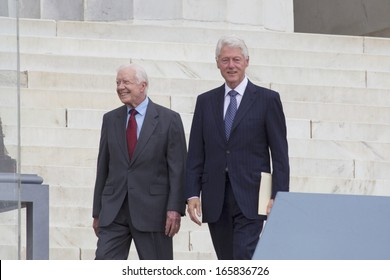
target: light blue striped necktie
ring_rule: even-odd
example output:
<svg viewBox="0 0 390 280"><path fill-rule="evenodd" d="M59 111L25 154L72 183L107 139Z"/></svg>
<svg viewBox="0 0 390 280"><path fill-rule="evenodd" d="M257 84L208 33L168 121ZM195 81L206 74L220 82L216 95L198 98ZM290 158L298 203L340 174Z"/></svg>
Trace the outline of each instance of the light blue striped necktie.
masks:
<svg viewBox="0 0 390 280"><path fill-rule="evenodd" d="M230 97L230 102L227 109L225 116L225 135L227 140L229 140L229 138L233 122L237 109L237 104L236 95L238 94L236 91L232 90L228 93Z"/></svg>

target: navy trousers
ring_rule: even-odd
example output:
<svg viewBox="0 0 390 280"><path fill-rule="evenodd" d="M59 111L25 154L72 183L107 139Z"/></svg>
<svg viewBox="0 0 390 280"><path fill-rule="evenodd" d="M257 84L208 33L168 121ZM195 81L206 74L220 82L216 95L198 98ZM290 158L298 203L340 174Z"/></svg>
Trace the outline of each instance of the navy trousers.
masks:
<svg viewBox="0 0 390 280"><path fill-rule="evenodd" d="M208 224L214 248L219 260L251 260L255 250L263 227L264 221L263 219L249 219L244 216L239 207L236 201L227 175L225 190L225 195L223 208L221 216L217 222Z"/></svg>

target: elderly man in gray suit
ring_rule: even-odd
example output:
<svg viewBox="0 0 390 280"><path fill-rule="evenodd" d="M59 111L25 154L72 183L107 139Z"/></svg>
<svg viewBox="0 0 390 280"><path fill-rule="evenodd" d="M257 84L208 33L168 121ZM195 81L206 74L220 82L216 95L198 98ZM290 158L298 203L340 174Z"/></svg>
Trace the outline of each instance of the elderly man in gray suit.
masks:
<svg viewBox="0 0 390 280"><path fill-rule="evenodd" d="M183 125L179 114L171 110L156 104L147 96L148 82L147 74L141 66L134 64L130 64L119 67L116 79L118 96L124 105L105 114L103 118L97 165L97 172L93 203L93 227L98 238L96 254L96 259L127 259L133 239L140 259L173 259L172 237L179 231L181 218L185 210L185 202L183 193L186 156L187 151Z"/></svg>

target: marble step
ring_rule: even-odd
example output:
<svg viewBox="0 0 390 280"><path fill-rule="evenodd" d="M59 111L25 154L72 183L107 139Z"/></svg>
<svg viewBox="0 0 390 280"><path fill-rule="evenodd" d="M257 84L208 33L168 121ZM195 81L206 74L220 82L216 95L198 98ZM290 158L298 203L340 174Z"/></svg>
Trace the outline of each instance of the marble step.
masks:
<svg viewBox="0 0 390 280"><path fill-rule="evenodd" d="M331 166L327 167L322 170L318 170L316 165L325 165L330 161L335 167L348 166L348 169L344 168L348 176L356 176L355 169L357 162L361 166L369 166L360 162L376 162L381 163L384 167L390 160L389 143L378 143L359 141L344 141L289 138L289 155L291 159L292 171L292 175L301 174L308 174L305 165L315 164L312 166L308 166L308 170L312 169L316 170L316 174L323 176L328 173L332 174L335 169ZM93 186L95 178L97 156L98 152L97 148L56 147L44 146L23 146L21 150L23 159L22 166L25 173L37 173L44 177L46 181L52 184L63 186L77 186L82 187L89 186ZM15 146L6 145L9 155L14 158L17 158L16 154L17 150Z"/></svg>
<svg viewBox="0 0 390 280"><path fill-rule="evenodd" d="M304 138L288 138L289 146L289 156L293 158L328 159L345 160L345 159L373 161L390 161L390 146L389 142L379 142L336 140L328 140ZM51 145L42 145L28 146L24 145L20 148L23 160L23 165L32 166L48 165L49 166L60 166L76 168L96 168L96 163L98 151L97 144L93 147L64 147ZM15 145L11 145L5 144L9 155L14 158L17 158L17 149Z"/></svg>
<svg viewBox="0 0 390 280"><path fill-rule="evenodd" d="M95 248L82 248L72 247L68 248L58 247L51 247L50 250L50 260L94 260L95 256ZM174 260L217 260L216 255L213 251L209 252L183 251L176 249L174 243ZM128 260L139 260L137 253L135 249L132 244L129 254Z"/></svg>
<svg viewBox="0 0 390 280"><path fill-rule="evenodd" d="M57 24L55 20L35 19L20 18L19 23L19 29L20 35L35 36L56 36ZM12 36L16 36L16 19L8 17L0 17L0 34L10 35Z"/></svg>
<svg viewBox="0 0 390 280"><path fill-rule="evenodd" d="M390 116L390 107L378 107L348 104L329 104L305 102L284 102L283 106L286 117L290 122L291 126L300 130L302 129L304 133L303 138L308 136L318 138L326 137L326 140L333 136L332 128L338 134L336 140L342 138L343 132L346 139L359 139L359 137L365 137L365 133L375 132L379 135L368 135L369 138L363 138L369 141L382 141L381 138L387 140L389 130ZM107 111L84 109L67 109L67 127L72 128L100 129L102 115ZM183 112L185 107L193 109L195 104L182 107L177 104L173 103L170 108L180 113L186 132L189 133L193 115L191 111ZM358 129L355 131L351 131L349 135L346 133L353 129ZM299 132L290 130L294 134ZM307 136L306 132L312 133ZM325 136L324 132L329 134ZM192 102L195 100L188 100Z"/></svg>
<svg viewBox="0 0 390 280"><path fill-rule="evenodd" d="M277 67L267 67L259 73L260 69L252 67L251 71L248 71L248 77L254 82L262 86L269 87L271 82L293 85L349 87L356 88L382 89L387 92L390 87L390 73L371 72L367 73L360 71L335 71L323 69L319 69L315 70ZM63 73L35 71L22 72L21 88L26 87L40 89L51 90L94 91L115 92L115 75ZM174 70L168 67L163 72L162 69L157 70L156 65L149 65L155 70L151 71L150 80L150 92L166 95L186 94L191 95L196 95L210 89L221 85L223 81L216 70L210 70L210 78L204 72L206 78L201 79L188 76L179 66L174 71L178 77L168 75ZM7 70L9 71L0 71L0 87L12 87L16 85L16 76L15 71Z"/></svg>
<svg viewBox="0 0 390 280"><path fill-rule="evenodd" d="M286 118L295 119L305 119L312 120L314 125L319 125L322 121L331 122L338 122L341 124L345 122L356 123L363 123L388 125L390 122L390 107L382 107L359 105L322 103L308 102L283 102L284 111Z"/></svg>
<svg viewBox="0 0 390 280"><path fill-rule="evenodd" d="M184 22L181 24L176 21L166 22L159 21L137 22L95 22L63 21L24 19L20 19L20 34L32 36L57 36L77 38L84 38L126 40L131 40L135 37L142 41L151 41L174 42L208 44L215 45L218 38L222 35L238 32L246 41L249 46L253 45L272 48L293 49L314 49L318 51L353 52L380 53L389 54L389 48L390 40L379 38L352 36L321 35L317 34L295 33L274 32L266 30L261 30L245 25L236 25L232 24L219 26L208 22L202 23L197 21L195 26L188 22ZM16 27L14 19L0 17L0 34L7 34L14 35Z"/></svg>
<svg viewBox="0 0 390 280"><path fill-rule="evenodd" d="M389 40L384 40L381 38L375 38L355 36L342 36L295 33L274 32L266 30L261 30L245 25L236 25L232 24L219 26L209 22L192 24L189 22L165 21L143 21L121 22L91 22L69 21L59 21L40 19L20 19L20 34L32 36L59 36L68 37L125 40L130 40L134 38L138 38L143 41L156 41L195 43L205 43L214 45L220 36L230 33L238 33L247 41L248 45L256 45L267 46L271 48L306 49L315 49L319 51L360 52L364 51L370 53L389 53ZM16 35L16 23L15 19L4 17L0 17L0 34Z"/></svg>
<svg viewBox="0 0 390 280"><path fill-rule="evenodd" d="M16 247L18 243L18 228L17 224L18 220L17 214L18 213L14 214L14 218L13 223L9 223L9 221L4 221L4 217L1 217L0 218L0 232L1 230L0 239L0 246L5 246L3 245L10 246L14 246ZM0 257L3 253L0 249ZM4 214L8 214L8 212L1 213L2 215ZM13 212L17 212L16 209L15 211L11 211ZM9 255L8 252L7 255Z"/></svg>
<svg viewBox="0 0 390 280"><path fill-rule="evenodd" d="M332 140L293 138L288 138L289 148L289 156L293 158L327 159L334 159L343 160L347 159L369 161L390 161L390 142L370 142L358 140L354 141L346 140Z"/></svg>
<svg viewBox="0 0 390 280"><path fill-rule="evenodd" d="M200 44L194 44L167 42L146 42L138 40L131 40L127 41L119 40L104 40L100 39L53 37L38 37L22 36L19 40L20 44L21 62L31 60L39 57L49 64L51 58L57 57L60 61L67 57L76 60L80 57L80 60L89 62L94 60L108 63L109 65L114 63L118 60L142 59L174 61L184 61L215 62L215 46ZM16 41L12 36L4 35L0 35L0 50L4 55L16 56Z"/></svg>
<svg viewBox="0 0 390 280"><path fill-rule="evenodd" d="M108 62L107 58L99 60L107 60L107 62L87 58L73 59L67 56L58 57L43 55L43 58L35 57L26 58L27 55L21 54L21 70L27 70L29 74L32 72L54 72L53 75L58 75L63 72L67 74L81 75L101 75L114 77L118 66L132 61L143 65L150 77L183 79L220 80L221 76L214 63L173 61L150 60L135 58L137 59L112 59ZM390 78L390 71L384 72L375 70L366 71L365 69L353 68L349 70L326 68L318 68L306 66L301 66L287 65L283 66L252 64L247 70L247 74L249 78L255 81L295 84L330 86L382 88L390 88L390 82L381 81L381 77L386 78ZM9 65L5 68L15 69L16 65Z"/></svg>
<svg viewBox="0 0 390 280"><path fill-rule="evenodd" d="M88 227L90 224L92 212L92 208L94 185L94 183L87 186L82 187L70 186L65 186L52 184L48 187L50 187L50 193L51 207L55 207L56 209L55 213L61 213L63 207L65 209L76 208L87 208L86 212L89 213L85 214L83 220L88 219ZM63 223L60 221L54 221L54 223ZM77 221L70 221L70 223L74 223Z"/></svg>
<svg viewBox="0 0 390 280"><path fill-rule="evenodd" d="M314 157L333 158L339 158L339 155L347 156L353 154L354 158L363 159L388 160L390 156L390 150L388 146L390 134L390 125L363 123L335 122L328 122L324 121L318 122L302 119L287 119L288 138L292 151L299 151L302 155ZM53 127L22 127L22 142L24 150L22 150L26 155L34 153L30 149L43 155L48 154L44 158L50 162L51 154L62 148L62 153L72 150L83 155L84 160L78 162L85 164L90 161L91 155L91 151L97 151L98 143L100 136L100 125L97 123L95 128L91 129L91 122L87 128ZM3 130L6 137L4 139L7 149L11 155L16 155L17 132L16 127L7 125L3 122ZM182 120L185 125L186 136L188 137L191 123L190 116L187 118L182 116ZM66 159L59 161L66 165L71 165L75 163L72 159ZM101 122L101 117L96 117L95 119ZM299 143L305 143L306 147L302 147ZM87 154L81 152L81 150L85 150Z"/></svg>
<svg viewBox="0 0 390 280"><path fill-rule="evenodd" d="M116 70L119 65L132 61L136 62L144 66L150 77L185 79L210 79L217 80L221 78L220 74L216 67L215 63L172 61L168 61L140 59L116 59L106 62L99 63L99 59L82 58L78 59L72 59L65 56L60 57L44 55L39 55L42 57L31 57L22 54L21 61L22 70L29 70L29 74L34 71L49 72L53 71L57 75L61 72L88 75L100 75L115 76ZM365 71L365 69L354 68L351 70L347 70L327 68L310 68L306 66L299 67L292 65L279 66L271 65L251 65L247 70L248 76L255 81L295 84L330 86L390 88L390 82L382 81L381 83L381 78L390 77L390 71L386 72L376 71ZM8 68L15 70L16 66L8 65ZM106 58L100 60L109 60ZM7 56L3 52L3 56ZM380 60L383 64L383 59Z"/></svg>
<svg viewBox="0 0 390 280"><path fill-rule="evenodd" d="M57 127L58 128L42 127L23 127L23 133L21 133L21 141L23 146L57 147L62 147L67 148L71 147L82 148L97 148L100 137L100 130L96 129L80 129ZM4 140L6 145L16 145L17 141L17 130L16 126L8 126L3 124L3 131L6 136Z"/></svg>
<svg viewBox="0 0 390 280"><path fill-rule="evenodd" d="M246 30L249 26L233 25L219 27L209 22L202 24L198 22L196 27L189 24L177 24L177 21L167 22L158 21L140 22L86 22L20 19L20 34L34 36L60 36L65 37L109 39L122 40L128 40L134 38L138 38L143 41L154 41L204 43L215 44L217 39L228 32L238 32L250 43L259 43L281 48L284 47L308 47L311 45L304 42L303 38L308 38L315 39L316 44L311 48L316 47L320 50L328 50L332 47L336 49L340 46L349 51L361 51L363 48L363 42L362 38L347 36L308 36L309 34L301 34L293 36L289 33L273 32L252 28L252 30ZM15 20L10 18L0 17L0 34L7 34L14 35L16 32L16 24ZM289 45L285 43L287 38L295 39L294 44ZM338 41L334 42L333 37L337 37Z"/></svg>
<svg viewBox="0 0 390 280"><path fill-rule="evenodd" d="M33 127L53 127L62 128L66 127L66 109L62 108L20 108L20 120L22 126ZM1 106L1 117L3 125L17 126L18 121L16 111L16 107L5 107Z"/></svg>
<svg viewBox="0 0 390 280"><path fill-rule="evenodd" d="M295 192L316 192L329 193L346 194L369 195L390 196L390 190L388 187L390 180L377 178L373 179L355 178L338 178L322 176L323 177L313 176L304 176L292 175L290 178L290 191ZM50 187L51 207L58 209L52 213L62 213L62 208L66 209L77 208L84 208L83 220L87 222L88 227L91 214L93 191L93 184L87 187L63 186L52 184ZM191 221L183 218L182 227L190 231L198 231L203 229L198 226ZM16 225L16 214L8 220L8 224L12 224ZM70 223L75 223L78 221L70 221ZM77 213L78 210L74 210L73 213Z"/></svg>
<svg viewBox="0 0 390 280"><path fill-rule="evenodd" d="M254 45L263 47L287 49L308 49L320 51L353 52L382 53L389 54L389 50L390 40L375 40L376 38L353 36L340 36L319 34L297 33L274 32L255 28L251 30L245 26L241 27L238 25L227 28L210 28L210 24L206 23L201 27L185 25L164 25L157 21L153 24L135 23L130 25L125 23L105 23L83 22L66 22L60 21L57 25L57 36L87 38L106 38L122 40L128 40L134 38L145 41L158 41L194 43L206 43L214 46L220 36L233 33L239 34L246 42L248 46ZM155 36L150 36L151 32Z"/></svg>
<svg viewBox="0 0 390 280"><path fill-rule="evenodd" d="M333 103L354 104L358 104L368 106L379 106L390 107L390 90L380 89L345 87L328 86L306 85L299 85L283 84L271 83L270 88L280 93L282 101L296 101L320 103Z"/></svg>
<svg viewBox="0 0 390 280"><path fill-rule="evenodd" d="M352 88L328 86L279 84L273 83L270 85L265 83L261 85L279 92L281 96L282 102L297 102L331 103L352 104L370 106L390 107L390 90L358 88ZM21 88L21 105L22 107L59 108L100 109L109 110L122 104L117 97L115 90L107 91L73 90L40 89L34 88ZM193 113L197 95L201 93L192 91L189 93L183 90L181 95L176 88L177 92L172 95L168 94L164 95L158 92L150 92L149 95L154 101L165 106L174 107L180 112L185 113ZM17 103L16 89L13 87L4 87L0 86L0 103L2 107L16 107Z"/></svg>
<svg viewBox="0 0 390 280"><path fill-rule="evenodd" d="M43 183L49 185L60 185L66 187L82 187L89 186L93 187L95 182L96 172L96 168L90 167L56 166L50 166L42 164L37 166L23 165L22 161L21 173L32 174L37 174L44 179Z"/></svg>
<svg viewBox="0 0 390 280"><path fill-rule="evenodd" d="M44 109L53 108L62 108L66 109L70 108L87 109L94 109L104 111L108 111L120 106L123 105L120 101L115 91L109 92L95 91L81 90L77 91L67 90L53 90L41 89L21 88L20 95L20 102L21 108L40 108ZM17 104L17 96L16 89L11 87L0 87L0 103L2 108L9 107L16 108ZM159 95L149 94L149 96L153 101L166 107L170 107L172 97L168 95Z"/></svg>
<svg viewBox="0 0 390 280"><path fill-rule="evenodd" d="M22 88L26 88L28 84L27 72L19 72L19 81L18 79L18 75L16 70L4 70L0 69L0 87L11 87L15 89L15 91L18 84Z"/></svg>
<svg viewBox="0 0 390 280"><path fill-rule="evenodd" d="M343 126L344 123L356 123L357 125L364 124L368 125L375 124L386 126L390 123L390 107L380 106L372 106L356 104L329 103L297 101L283 101L283 108L287 119L291 119L312 120L311 126L315 128L322 126L322 122L334 122L339 123L340 129L347 130ZM57 127L94 129L100 129L102 117L104 113L122 105L119 103L104 110L99 109L79 108L61 108L54 103L51 108L27 107L21 107L22 126ZM150 96L155 102L172 109L180 113L187 129L191 126L193 110L196 100L195 98L172 98L172 102L169 97L163 98L159 98L156 96ZM5 125L16 125L15 107L10 106L2 108L2 118ZM115 100L118 98L113 96L112 99Z"/></svg>
<svg viewBox="0 0 390 280"><path fill-rule="evenodd" d="M170 43L133 41L120 42L116 41L95 40L78 42L78 40L69 38L22 37L20 59L22 69L34 70L61 69L71 69L78 72L84 72L110 73L120 65L135 59L141 60L194 62L209 63L215 67L214 46ZM316 52L308 50L304 51L256 48L249 48L250 58L250 65L258 65L313 68L338 69L343 70L363 70L383 72L389 72L390 55L382 55ZM0 67L7 67L11 69L16 69L16 47L9 36L0 36L0 59L8 62Z"/></svg>
<svg viewBox="0 0 390 280"><path fill-rule="evenodd" d="M58 93L52 93L48 90L39 91L38 89L32 90L23 89L21 97L22 105L29 106L21 108L22 113L21 118L22 126L60 127L94 129L100 129L102 115L106 112L122 105L119 101L115 93L111 94L105 93L89 93L79 94L78 92L66 91L55 91ZM369 125L374 124L380 124L386 127L390 122L390 108L386 103L375 106L367 105L362 102L356 102L356 104L332 103L300 101L291 101L285 100L288 93L283 93L282 98L285 114L287 119L295 119L312 120L313 127L318 127L322 126L322 122L335 122L339 124L341 130L346 131L344 123L366 124L364 130L369 130ZM157 103L170 108L182 114L183 120L190 125L194 108L195 107L196 97L151 95L151 99ZM4 124L9 125L16 125L16 113L15 109L17 104L16 91L9 87L7 90L0 90L0 99L2 106L2 112L1 116ZM102 102L107 102L104 110L100 109L95 109L95 104L101 104L94 95L102 98ZM26 97L28 100L35 99L35 104L22 100ZM378 95L378 97L385 97L385 93ZM41 106L38 97L44 102ZM64 107L69 105L77 108ZM81 108L88 105L91 107L88 108ZM62 99L62 95L67 97ZM371 136L375 139L375 134ZM29 96L30 93L35 95ZM72 102L66 101L71 99ZM356 133L360 133L359 129ZM381 134L386 133L386 130Z"/></svg>
<svg viewBox="0 0 390 280"><path fill-rule="evenodd" d="M50 208L50 227L64 227L68 226L77 228L90 227L92 220L93 187L94 186L84 187L72 187L70 186L66 187L55 185L50 185L50 196L52 202ZM187 216L183 216L181 222L181 229L188 234L197 231L208 230L207 226L199 226L191 221Z"/></svg>
<svg viewBox="0 0 390 280"><path fill-rule="evenodd" d="M145 41L181 42L190 43L205 43L215 45L217 40L221 36L233 32L238 32L246 40L248 45L255 44L265 45L282 48L288 46L285 41L289 39L295 43L288 47L302 48L309 47L309 44L303 42L303 38L309 38L316 42L313 45L321 50L329 50L329 46L337 49L337 47L342 47L350 51L360 51L362 48L362 40L358 38L339 37L340 43L332 41L330 38L307 36L303 34L299 36L289 36L289 33L262 31L257 29L251 30L234 30L234 25L228 27L230 29L220 28L210 28L210 23L200 27L182 26L172 26L162 25L160 20L159 25L115 23L90 23L80 24L77 22L66 22L60 21L57 25L57 35L65 37L94 38L106 38L121 40L128 40L134 38Z"/></svg>
<svg viewBox="0 0 390 280"><path fill-rule="evenodd" d="M49 146L53 145L58 146L64 145L65 147L74 146L79 147L88 145L99 139L103 115L108 110L102 111L103 110L53 109L23 108L21 111L21 124L23 132L21 135L22 142L26 145ZM4 141L8 145L14 145L17 141L18 132L17 127L18 120L15 108L10 107L1 109L1 114L4 132L7 136ZM185 133L189 134L193 115L180 113ZM41 114L42 118L35 118L36 114ZM76 143L84 143L80 146ZM96 143L90 146L95 147Z"/></svg>
<svg viewBox="0 0 390 280"><path fill-rule="evenodd" d="M290 157L291 176L343 178L355 178L369 180L374 180L379 179L386 180L390 180L390 175L388 171L390 167L390 161L387 160L383 161L376 160L370 161L366 159L359 160L352 158L341 159L321 158ZM53 165L45 165L45 162L40 165L24 165L22 161L22 173L37 174L43 178L45 183L52 185L58 185L66 187L70 186L75 187L93 186L95 181L96 172L96 168L92 167L67 166Z"/></svg>
<svg viewBox="0 0 390 280"><path fill-rule="evenodd" d="M23 165L32 166L46 165L51 166L55 166L89 168L96 168L98 152L98 147L72 147L50 146L30 146L22 145L21 149L21 153L23 161ZM10 157L17 158L17 146L13 145L6 145L7 151Z"/></svg>
<svg viewBox="0 0 390 280"><path fill-rule="evenodd" d="M89 219L88 224L81 226L77 227L73 227L70 225L66 225L65 227L55 226L50 225L50 248L70 248L74 247L79 248L96 248L97 237L96 237L92 227L92 218ZM59 216L58 219L62 219Z"/></svg>
<svg viewBox="0 0 390 280"><path fill-rule="evenodd" d="M63 247L72 247L92 249L96 248L96 243L97 239L92 228L92 218L90 218L87 225L80 227L76 227L71 225L59 226L50 226L50 248ZM212 252L213 250L210 236L206 225L202 225L197 231L189 231L185 229L185 226L182 226L180 231L174 238L173 242L174 247L174 251L184 251L191 252L189 251L202 252ZM190 219L183 216L183 222ZM61 219L61 216L56 218Z"/></svg>
<svg viewBox="0 0 390 280"><path fill-rule="evenodd" d="M14 246L10 245L0 245L0 259L3 260L18 260L18 248L15 244Z"/></svg>
<svg viewBox="0 0 390 280"><path fill-rule="evenodd" d="M95 248L62 247L49 247L49 260L94 260L95 256ZM174 260L215 260L216 256L214 252L202 252L186 251L174 250ZM0 258L3 260L18 260L18 250L17 246L7 245L0 245ZM130 251L128 260L138 260L138 256L134 247ZM26 248L22 245L21 252L21 260L26 260Z"/></svg>
<svg viewBox="0 0 390 280"><path fill-rule="evenodd" d="M330 159L308 158L300 158L290 157L290 171L292 177L323 177L339 179L340 178L354 178L362 180L390 180L390 175L388 171L390 167L390 161L373 161L349 159Z"/></svg>
<svg viewBox="0 0 390 280"><path fill-rule="evenodd" d="M25 82L21 82L21 87L26 87L39 89L52 90L100 91L107 92L116 92L115 74L111 75L86 74L64 73L30 71L23 73ZM223 84L222 78L217 80L211 79L205 79L201 81L199 79L195 79L167 77L157 77L149 76L150 89L151 94L153 92L166 95L175 94L197 94L219 86ZM0 70L0 86L6 86L10 87L15 86L14 82L3 81ZM5 71L11 75L16 73L14 71ZM259 84L266 84L265 82Z"/></svg>
<svg viewBox="0 0 390 280"><path fill-rule="evenodd" d="M390 126L388 121L384 119L382 123L378 118L378 124L368 123L360 123L344 121L334 121L330 122L324 121L311 121L311 135L313 139L332 140L345 140L356 141L390 143ZM376 109L386 114L390 114L386 111L388 110L383 111L379 108ZM365 113L369 114L369 111L365 111ZM359 110L355 113L359 114Z"/></svg>
<svg viewBox="0 0 390 280"><path fill-rule="evenodd" d="M335 86L339 87L368 88L377 88L390 89L390 73L383 73L375 72L367 73L363 71L348 71L320 69L314 69L287 67L268 67L254 66L249 69L247 74L250 80L256 83L265 84L272 82L285 84L300 85ZM180 65L169 62L164 66L151 63L149 64L144 63L145 67L149 73L150 81L150 91L165 94L173 94L178 91L181 94L199 93L214 87L220 86L223 82L219 72L215 68L211 69L203 68L198 62L190 66L191 72L189 75ZM38 88L62 90L88 90L115 91L115 74L111 75L49 72L39 71L28 71L28 88ZM4 85L0 78L0 86Z"/></svg>
<svg viewBox="0 0 390 280"><path fill-rule="evenodd" d="M74 226L81 226L85 225L89 228L92 217L92 208L93 198L94 184L85 187L67 186L63 186L52 184L50 186L51 212L51 219L53 220L50 224L53 226L60 226L72 224ZM183 217L181 225L184 228L189 231L195 231L203 229L188 219L188 217ZM80 219L71 220L71 218L67 218L62 221L59 219L61 215L69 210L69 215L80 215Z"/></svg>
<svg viewBox="0 0 390 280"><path fill-rule="evenodd" d="M65 248L65 252L69 252L69 255L63 256L65 255L60 253L62 248L51 248L50 253L50 259L55 260L71 260L75 259L86 260L93 260L95 257L95 249L73 248ZM182 251L174 250L174 260L217 260L216 256L214 252L206 252ZM128 259L131 260L138 260L138 256L135 249L131 249Z"/></svg>
<svg viewBox="0 0 390 280"><path fill-rule="evenodd" d="M31 142L23 144L22 150L23 160L23 170L27 173L36 173L41 175L51 183L61 184L61 179L67 185L91 185L95 175L95 165L96 161L99 132L74 129L67 129L27 128L23 130L23 135L35 135L31 137L22 138L22 143L27 142ZM358 163L358 166L362 166L367 169L374 167L379 170L385 169L384 164L389 161L390 156L389 152L388 142L375 142L365 141L361 139L353 140L335 140L330 137L327 137L331 139L289 138L290 153L290 157L295 158L304 158L304 161L311 165L310 161L315 161L317 166L322 160L342 160L330 164L347 171L349 175L354 173L355 160L362 161L379 162L379 167L375 167L377 163L373 164ZM16 158L17 151L15 146L9 144L9 137L16 133L9 133L10 131L5 126L5 143L10 156ZM300 166L296 172L301 172L297 174L306 174L305 168L301 167L302 163L299 160L295 165ZM376 178L376 175L366 171L362 176L369 176L369 178ZM321 175L326 174L325 169L315 171ZM89 140L89 145L86 145L86 140L95 138L95 141ZM373 131L371 126L367 125L368 131ZM326 172L334 173L333 168ZM66 169L66 173L62 172L61 168ZM379 125L377 131L383 129ZM36 135L41 135L41 138L37 138ZM59 158L54 155L63 155ZM348 135L347 131L342 133ZM37 153L41 157L36 157ZM93 138L91 132L95 135ZM80 181L77 179L80 175ZM30 129L31 133L27 133Z"/></svg>
<svg viewBox="0 0 390 280"><path fill-rule="evenodd" d="M75 228L83 228L92 229L92 205L93 195L83 196L84 202L78 205L74 205L70 206L61 205L57 206L56 204L50 206L50 227L53 228L59 227L60 228L66 227ZM181 220L181 240L187 241L187 244L181 244L183 250L189 248L188 240L190 239L190 235L194 232L209 230L206 225L200 226L192 222L188 216L183 216ZM55 192L59 189L55 187L50 186L50 192ZM77 188L75 188L67 188L73 190ZM90 189L93 191L93 188Z"/></svg>
<svg viewBox="0 0 390 280"><path fill-rule="evenodd" d="M93 187L86 188L76 187L63 187L51 185L50 190L52 202L50 208L50 228L64 228L68 227L83 230L90 230L92 218L91 216L92 210ZM389 179L374 179L376 180L353 178L339 178L321 177L291 176L290 191L295 192L312 192L361 195L371 195L388 196L390 192L388 187ZM6 239L2 238L3 244L11 244L17 242L17 218L15 214L12 221L12 213L7 213L8 219L2 216L1 218L2 236L6 231L10 234L4 235ZM198 234L197 232L207 231L207 226L200 227L196 225L186 216L182 218L182 240L189 238L184 235ZM69 199L76 199L71 204L68 200L64 204L54 199L63 194ZM66 201L63 197L61 201ZM26 217L24 213L23 219ZM22 231L26 231L23 227Z"/></svg>
<svg viewBox="0 0 390 280"><path fill-rule="evenodd" d="M342 194L363 195L390 196L389 180L377 179L366 179L344 178L315 177L311 176L292 176L290 179L290 191L293 192L318 193Z"/></svg>

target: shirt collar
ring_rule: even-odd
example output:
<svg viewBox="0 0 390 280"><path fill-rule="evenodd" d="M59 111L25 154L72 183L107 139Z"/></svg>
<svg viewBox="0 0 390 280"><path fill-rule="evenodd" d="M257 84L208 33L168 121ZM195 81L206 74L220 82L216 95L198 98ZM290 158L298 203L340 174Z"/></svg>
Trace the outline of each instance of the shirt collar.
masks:
<svg viewBox="0 0 390 280"><path fill-rule="evenodd" d="M239 95L243 96L244 93L247 85L248 84L248 80L247 76L245 76L242 82L234 89ZM225 82L225 98L228 93L228 92L232 90Z"/></svg>
<svg viewBox="0 0 390 280"><path fill-rule="evenodd" d="M149 98L147 96L143 102L142 102L135 108L133 109L136 109L138 114L142 115L143 117L146 113L147 106L149 102ZM132 108L128 106L127 105L128 114L129 112L129 111L134 108Z"/></svg>

